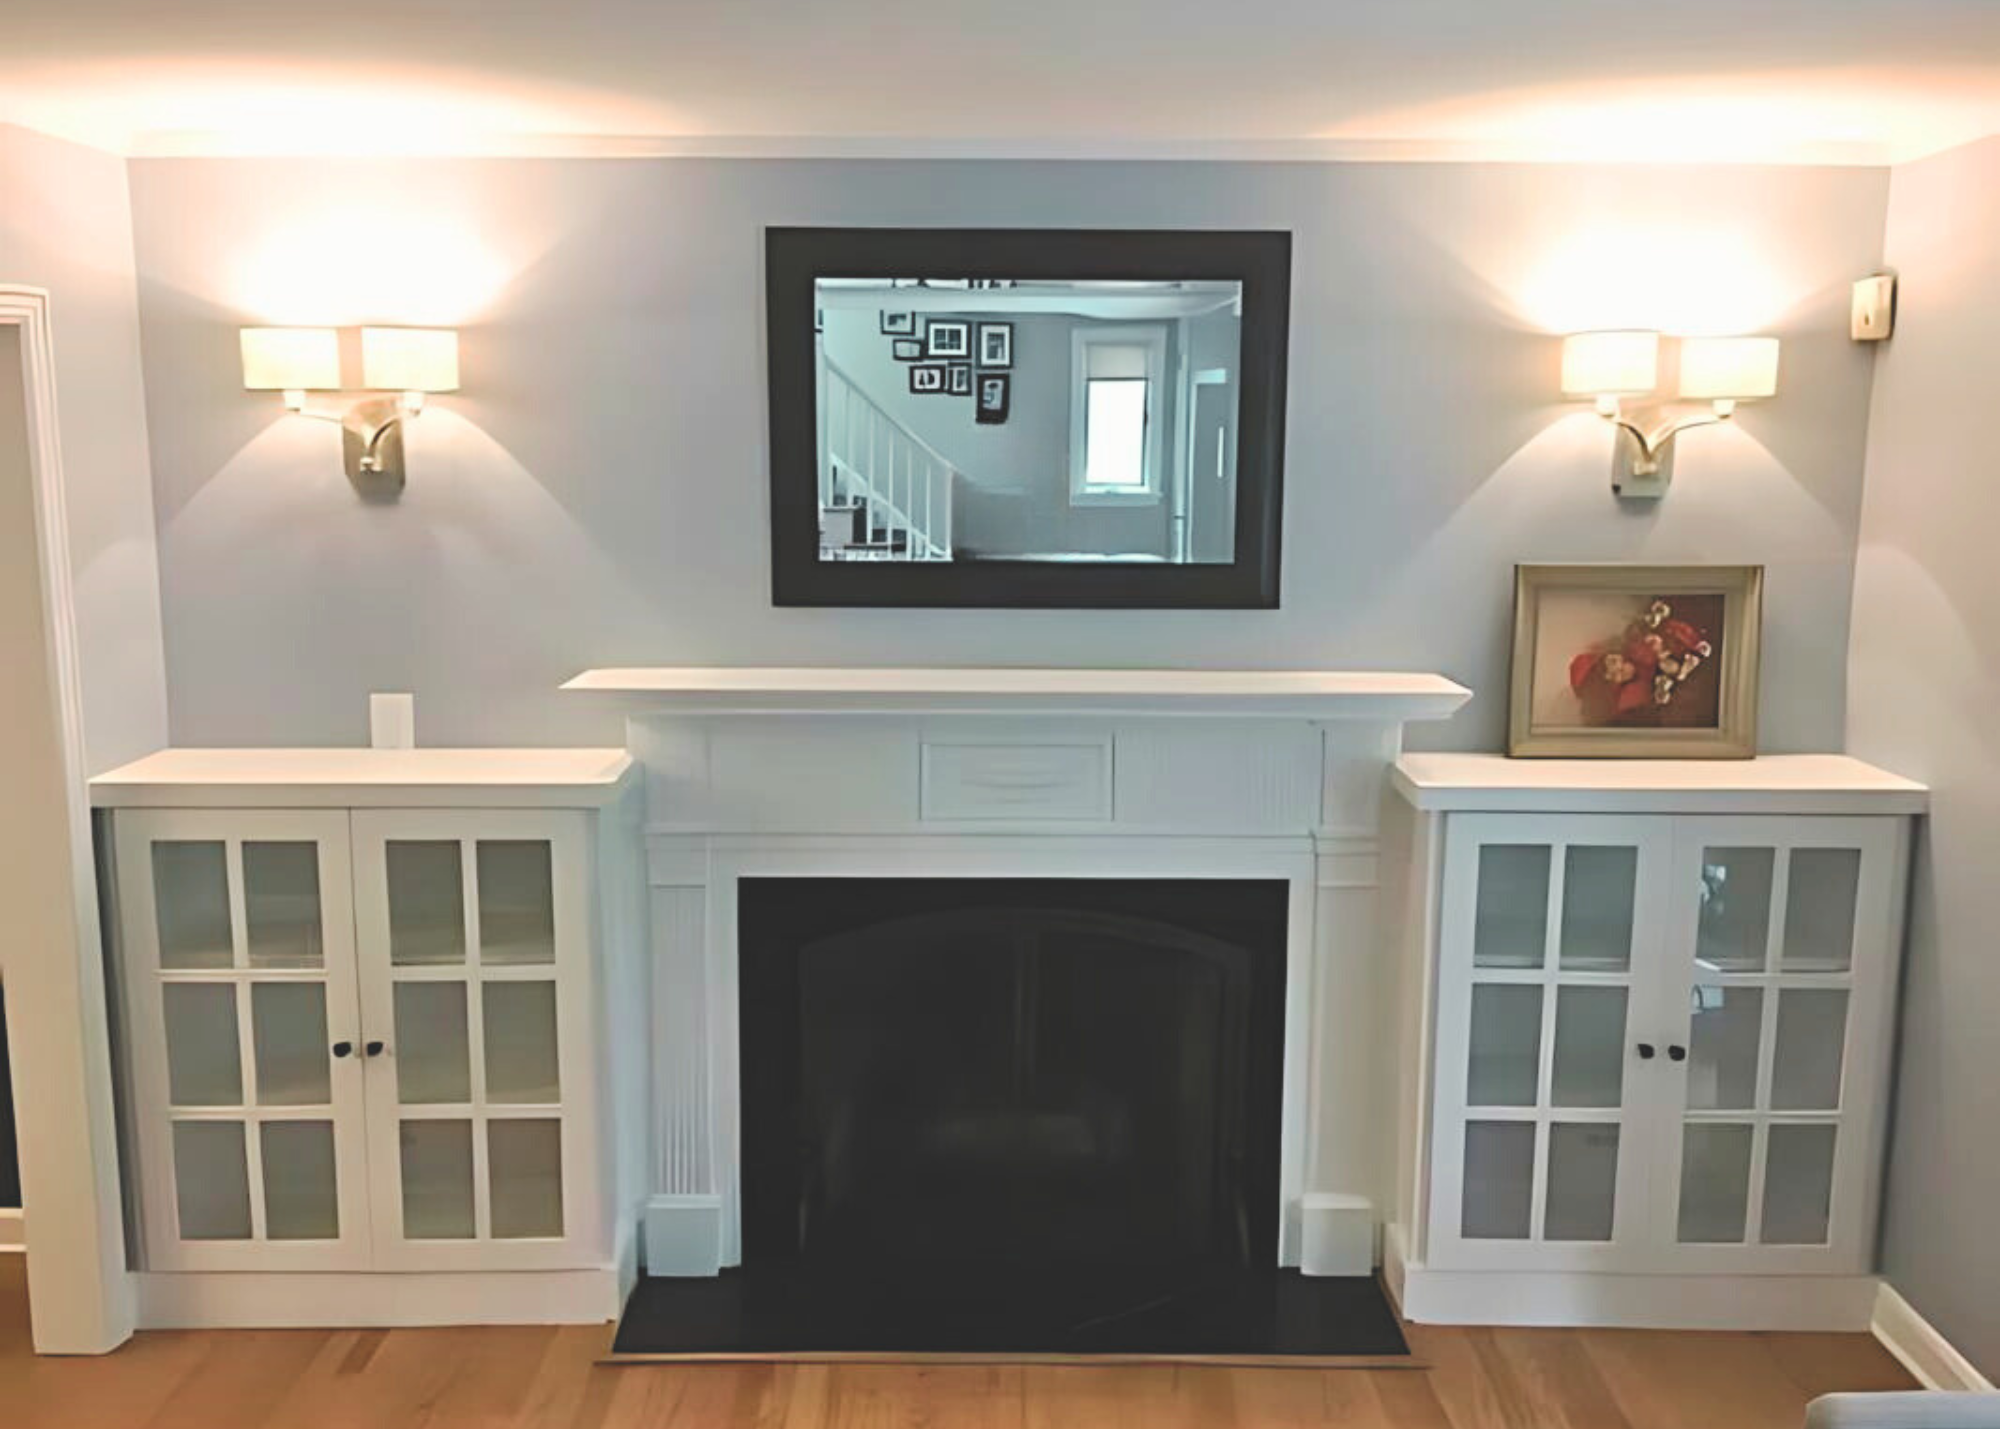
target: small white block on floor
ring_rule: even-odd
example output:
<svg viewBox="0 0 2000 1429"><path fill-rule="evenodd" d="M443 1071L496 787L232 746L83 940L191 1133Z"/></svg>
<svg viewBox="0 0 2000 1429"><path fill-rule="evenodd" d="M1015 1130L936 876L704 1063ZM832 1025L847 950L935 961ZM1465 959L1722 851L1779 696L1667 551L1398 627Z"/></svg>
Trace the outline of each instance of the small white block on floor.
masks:
<svg viewBox="0 0 2000 1429"><path fill-rule="evenodd" d="M1302 1199L1302 1241L1300 1267L1303 1274L1317 1276L1371 1276L1374 1266L1374 1214L1372 1202L1366 1197L1341 1193L1307 1193Z"/></svg>

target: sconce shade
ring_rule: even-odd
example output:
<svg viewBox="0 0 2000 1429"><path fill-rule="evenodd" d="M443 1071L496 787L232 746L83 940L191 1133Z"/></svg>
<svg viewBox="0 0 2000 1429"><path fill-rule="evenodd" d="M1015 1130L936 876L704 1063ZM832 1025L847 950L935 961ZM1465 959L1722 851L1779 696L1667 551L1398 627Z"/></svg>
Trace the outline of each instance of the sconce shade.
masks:
<svg viewBox="0 0 2000 1429"><path fill-rule="evenodd" d="M1602 331L1571 334L1563 340L1562 389L1566 395L1585 397L1644 394L1653 391L1658 381L1658 334L1650 331Z"/></svg>
<svg viewBox="0 0 2000 1429"><path fill-rule="evenodd" d="M1776 392L1780 340L1770 337L1687 338L1683 339L1680 346L1680 396L1689 399L1739 401L1773 396Z"/></svg>
<svg viewBox="0 0 2000 1429"><path fill-rule="evenodd" d="M244 387L248 390L306 391L310 390L338 390L341 385L338 335L334 329L308 328L244 328L240 334Z"/></svg>
<svg viewBox="0 0 2000 1429"><path fill-rule="evenodd" d="M459 388L457 332L452 329L385 328L364 328L361 335L364 384L369 390L407 392L451 392Z"/></svg>

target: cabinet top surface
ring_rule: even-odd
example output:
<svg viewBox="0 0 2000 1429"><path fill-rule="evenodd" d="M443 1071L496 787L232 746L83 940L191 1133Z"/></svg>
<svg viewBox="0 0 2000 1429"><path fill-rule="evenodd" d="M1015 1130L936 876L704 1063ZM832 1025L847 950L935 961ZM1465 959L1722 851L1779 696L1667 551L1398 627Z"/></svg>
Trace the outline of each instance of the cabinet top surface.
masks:
<svg viewBox="0 0 2000 1429"><path fill-rule="evenodd" d="M1928 802L1926 786L1853 758L1834 754L1774 755L1748 760L1650 760L1514 759L1492 754L1416 753L1403 755L1394 765L1394 786L1412 805L1431 810L1695 812L1778 812L1911 814L1923 812Z"/></svg>
<svg viewBox="0 0 2000 1429"><path fill-rule="evenodd" d="M926 668L630 667L585 670L563 685L566 690L638 696L661 708L715 711L790 712L1054 712L1293 715L1312 719L1443 719L1468 701L1470 690L1434 673L1294 670L1064 669L993 667Z"/></svg>
<svg viewBox="0 0 2000 1429"><path fill-rule="evenodd" d="M267 806L594 807L614 800L633 770L633 760L623 748L441 748L398 750L351 748L179 749L162 750L92 779L92 804L103 807Z"/></svg>

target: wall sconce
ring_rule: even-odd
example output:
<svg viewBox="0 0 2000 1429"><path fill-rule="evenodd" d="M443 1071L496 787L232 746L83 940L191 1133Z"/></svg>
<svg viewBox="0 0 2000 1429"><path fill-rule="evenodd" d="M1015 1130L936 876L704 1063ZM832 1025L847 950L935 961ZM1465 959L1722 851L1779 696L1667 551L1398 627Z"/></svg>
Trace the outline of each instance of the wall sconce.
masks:
<svg viewBox="0 0 2000 1429"><path fill-rule="evenodd" d="M457 391L459 383L456 331L451 329L363 328L360 333L362 389L372 393L394 393L354 403L343 413L312 411L306 406L309 391L341 391L339 333L332 328L246 328L240 333L245 389L283 391L286 409L300 415L337 423L342 427L344 460L349 480L366 496L393 497L405 486L403 423L421 413L426 393Z"/></svg>
<svg viewBox="0 0 2000 1429"><path fill-rule="evenodd" d="M1622 435L1614 461L1613 488L1620 496L1655 499L1663 496L1670 481L1675 436L1688 429L1731 419L1739 402L1772 396L1776 393L1779 341L1772 337L1683 338L1676 340L1679 399L1712 404L1706 412L1672 407L1662 400L1642 401L1658 391L1661 336L1652 332L1614 331L1571 334L1563 340L1562 389L1567 396L1594 399L1598 414L1618 427Z"/></svg>

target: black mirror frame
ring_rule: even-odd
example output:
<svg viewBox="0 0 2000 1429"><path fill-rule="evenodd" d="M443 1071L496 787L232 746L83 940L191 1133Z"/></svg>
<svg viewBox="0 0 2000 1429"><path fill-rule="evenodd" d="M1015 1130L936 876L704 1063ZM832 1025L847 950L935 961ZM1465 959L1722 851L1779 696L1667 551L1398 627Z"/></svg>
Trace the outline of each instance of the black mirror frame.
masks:
<svg viewBox="0 0 2000 1429"><path fill-rule="evenodd" d="M1291 234L1286 231L769 228L765 232L773 604L782 607L1277 609L1279 601L1291 252ZM1209 279L1243 283L1243 316L1238 418L1235 547L1231 563L1102 565L1025 561L931 562L828 562L820 560L817 504L797 497L817 490L815 279L822 277Z"/></svg>

